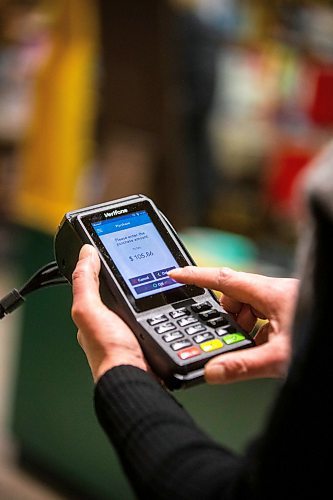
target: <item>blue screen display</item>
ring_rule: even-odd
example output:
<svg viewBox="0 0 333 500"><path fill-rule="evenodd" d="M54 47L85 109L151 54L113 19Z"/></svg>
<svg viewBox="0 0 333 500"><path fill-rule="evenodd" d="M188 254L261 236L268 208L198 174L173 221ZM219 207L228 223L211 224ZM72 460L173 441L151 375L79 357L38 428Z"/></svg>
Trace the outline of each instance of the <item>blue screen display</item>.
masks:
<svg viewBox="0 0 333 500"><path fill-rule="evenodd" d="M94 223L92 227L102 242L118 269L134 297L139 298L176 288L182 285L168 277L167 272L172 269L179 266L151 219L146 211L140 211Z"/></svg>

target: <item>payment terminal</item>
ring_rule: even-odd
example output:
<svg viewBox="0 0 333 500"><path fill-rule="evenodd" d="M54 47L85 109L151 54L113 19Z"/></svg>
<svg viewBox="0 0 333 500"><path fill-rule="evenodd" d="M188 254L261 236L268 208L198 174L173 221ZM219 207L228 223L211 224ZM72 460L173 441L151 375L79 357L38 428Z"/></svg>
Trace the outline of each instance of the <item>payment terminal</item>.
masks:
<svg viewBox="0 0 333 500"><path fill-rule="evenodd" d="M203 368L206 362L213 357L234 350L254 346L252 338L237 325L231 316L224 311L213 292L193 285L186 285L176 282L168 276L168 271L175 268L195 264L170 223L150 199L143 195L132 196L66 213L55 236L55 256L60 273L71 282L81 246L88 242L98 250L101 261L100 288L102 299L107 306L118 314L130 327L138 339L148 362L154 371L171 390L195 384L203 380Z"/></svg>

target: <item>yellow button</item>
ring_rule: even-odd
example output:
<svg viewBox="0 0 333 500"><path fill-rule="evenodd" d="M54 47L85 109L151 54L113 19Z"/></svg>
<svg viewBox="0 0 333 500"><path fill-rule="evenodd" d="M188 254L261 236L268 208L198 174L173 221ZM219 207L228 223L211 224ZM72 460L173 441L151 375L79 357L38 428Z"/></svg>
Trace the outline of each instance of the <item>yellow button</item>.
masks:
<svg viewBox="0 0 333 500"><path fill-rule="evenodd" d="M199 345L204 352L210 352L223 347L223 343L218 339L212 339L214 340L207 341Z"/></svg>

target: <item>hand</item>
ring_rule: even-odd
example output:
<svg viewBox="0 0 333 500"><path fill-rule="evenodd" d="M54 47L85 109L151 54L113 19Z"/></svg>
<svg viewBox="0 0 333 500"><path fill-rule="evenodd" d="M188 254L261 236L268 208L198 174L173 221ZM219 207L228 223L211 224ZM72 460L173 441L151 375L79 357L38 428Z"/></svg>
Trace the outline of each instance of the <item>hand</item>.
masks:
<svg viewBox="0 0 333 500"><path fill-rule="evenodd" d="M85 353L95 382L109 369L119 365L132 365L147 371L148 368L139 344L133 333L125 323L102 303L99 292L99 281L100 261L97 251L91 245L84 245L81 250L78 263L73 274L73 295L72 318L79 329L77 337L78 341Z"/></svg>
<svg viewBox="0 0 333 500"><path fill-rule="evenodd" d="M217 356L208 362L205 367L205 380L210 383L225 383L262 377L280 377L286 374L290 360L291 348L291 325L298 289L298 280L286 278L274 278L242 272L237 272L227 268L218 269L210 268L202 268L189 266L184 268L178 268L169 272L170 277L182 283L205 287L223 292L221 304L227 312L231 313L239 325L248 332L252 331L259 317L268 321L261 326L255 338L256 346L252 348L227 353Z"/></svg>

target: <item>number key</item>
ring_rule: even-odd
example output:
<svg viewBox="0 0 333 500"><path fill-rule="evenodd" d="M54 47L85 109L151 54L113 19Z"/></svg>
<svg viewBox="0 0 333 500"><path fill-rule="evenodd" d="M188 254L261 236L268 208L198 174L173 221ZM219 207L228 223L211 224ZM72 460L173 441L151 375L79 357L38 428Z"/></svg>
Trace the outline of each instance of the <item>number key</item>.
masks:
<svg viewBox="0 0 333 500"><path fill-rule="evenodd" d="M186 309L184 308L183 308L170 312L170 316L174 319L176 319L187 315L188 313Z"/></svg>
<svg viewBox="0 0 333 500"><path fill-rule="evenodd" d="M172 331L176 329L176 326L172 323L164 323L164 324L159 326L155 328L155 331L159 334L166 333L170 331Z"/></svg>
<svg viewBox="0 0 333 500"><path fill-rule="evenodd" d="M211 333L207 332L196 335L196 336L193 337L196 343L199 344L205 341L213 339L214 337Z"/></svg>
<svg viewBox="0 0 333 500"><path fill-rule="evenodd" d="M191 316L186 316L178 321L178 323L180 327L184 327L189 325L198 321L195 317Z"/></svg>
<svg viewBox="0 0 333 500"><path fill-rule="evenodd" d="M199 315L200 319L204 320L208 320L213 319L219 317L221 313L215 309L210 309L212 310L207 310L209 311L199 313Z"/></svg>
<svg viewBox="0 0 333 500"><path fill-rule="evenodd" d="M153 326L157 325L164 322L168 320L167 316L163 314L162 315L158 315L151 318L147 320L150 325Z"/></svg>
<svg viewBox="0 0 333 500"><path fill-rule="evenodd" d="M184 336L181 332L177 331L176 332L172 332L162 336L162 337L165 342L169 343L173 341L177 340L184 337Z"/></svg>
<svg viewBox="0 0 333 500"><path fill-rule="evenodd" d="M212 305L208 302L203 302L205 303L196 304L192 306L191 307L192 311L196 313L199 313L208 310L212 308Z"/></svg>
<svg viewBox="0 0 333 500"><path fill-rule="evenodd" d="M171 345L171 348L175 351L177 351L186 347L188 347L192 345L192 344L189 340L185 339L181 340L180 340Z"/></svg>

